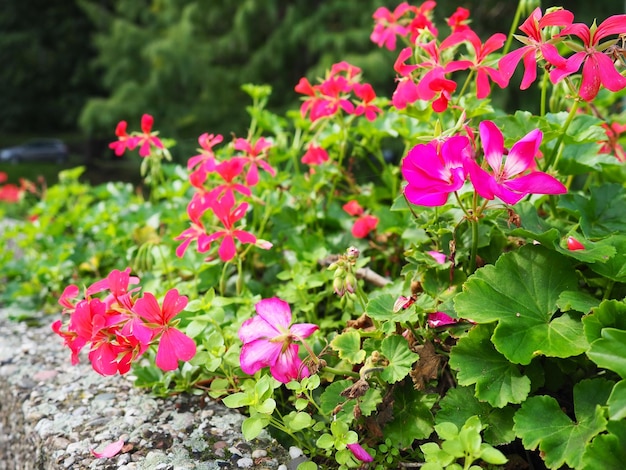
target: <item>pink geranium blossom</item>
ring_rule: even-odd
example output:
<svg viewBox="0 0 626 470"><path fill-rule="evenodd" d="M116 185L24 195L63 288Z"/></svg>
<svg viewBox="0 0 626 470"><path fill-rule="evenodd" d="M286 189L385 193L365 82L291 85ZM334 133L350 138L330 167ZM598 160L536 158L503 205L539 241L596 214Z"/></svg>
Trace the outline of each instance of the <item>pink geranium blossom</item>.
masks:
<svg viewBox="0 0 626 470"><path fill-rule="evenodd" d="M357 218L352 228L352 235L356 238L364 238L373 230L377 227L379 220L377 217L365 213L363 207L355 200L351 200L343 206L344 211L353 216L356 216Z"/></svg>
<svg viewBox="0 0 626 470"><path fill-rule="evenodd" d="M156 365L163 370L168 371L178 369L178 360L189 361L196 354L196 346L193 340L173 326L174 317L184 310L188 302L188 297L179 295L178 289L171 289L166 294L161 307L152 293L146 292L135 304L134 309L139 316L145 320L154 333L155 337L160 335L159 344L156 357Z"/></svg>
<svg viewBox="0 0 626 470"><path fill-rule="evenodd" d="M550 78L555 83L578 71L582 63L582 79L579 92L581 98L586 101L592 101L598 93L601 85L611 91L616 92L626 88L626 78L616 69L613 59L605 52L610 46L614 45L615 41L602 41L610 35L623 35L626 31L626 15L615 15L608 18L598 26L594 24L590 29L587 25L580 23L572 24L561 31L561 36L570 35L578 37L583 43L583 50L576 52L566 60L565 65L560 65L550 72Z"/></svg>
<svg viewBox="0 0 626 470"><path fill-rule="evenodd" d="M520 27L519 29L525 33L528 37L515 36L525 45L503 56L499 61L499 69L504 80L508 83L521 59L523 59L524 73L520 88L525 90L536 80L537 70L537 57L545 59L551 66L561 67L565 65L565 59L559 54L554 42L561 39L545 38L542 31L545 27L557 26L567 26L572 23L574 16L569 10L554 10L543 16L541 10L538 6Z"/></svg>
<svg viewBox="0 0 626 470"><path fill-rule="evenodd" d="M427 144L419 144L412 148L402 162L402 174L408 183L404 190L404 194L412 204L427 206L440 206L446 203L449 194L458 190L463 186L466 178L466 172L463 161L470 157L470 140L464 136L453 136L443 142L433 141Z"/></svg>
<svg viewBox="0 0 626 470"><path fill-rule="evenodd" d="M413 8L406 2L402 2L392 12L385 7L380 7L374 12L373 17L376 23L373 31L370 36L371 40L380 47L385 47L389 50L395 50L396 46L396 36L406 36L408 32L408 28L400 22L403 16Z"/></svg>
<svg viewBox="0 0 626 470"><path fill-rule="evenodd" d="M243 372L251 375L265 367L269 367L272 375L275 379L283 383L309 376L309 371L298 356L299 346L295 341L301 341L315 332L319 327L314 324L292 324L292 315L289 305L278 297L260 300L255 306L257 314L243 323L238 334L243 346L240 355L240 364Z"/></svg>
<svg viewBox="0 0 626 470"><path fill-rule="evenodd" d="M248 207L248 203L242 202L234 209L234 199L224 197L220 199L213 201L211 205L212 210L224 226L224 230L218 230L217 232L210 234L206 240L206 243L210 243L221 238L222 241L218 250L218 253L222 261L230 261L236 254L235 239L244 244L255 244L257 239L252 233L240 229L234 228L235 223L244 217Z"/></svg>
<svg viewBox="0 0 626 470"><path fill-rule="evenodd" d="M491 169L492 173L485 171L472 159L467 160L466 165L468 169L471 181L479 195L487 199L491 200L497 197L508 204L515 204L528 194L562 194L567 192L567 188L555 178L543 172L535 171L519 176L534 166L542 138L542 132L538 129L530 132L512 146L508 153L504 146L504 138L501 132L492 121L484 121L478 126L484 152L485 160Z"/></svg>
<svg viewBox="0 0 626 470"><path fill-rule="evenodd" d="M235 139L234 146L235 149L243 152L243 160L249 165L246 177L246 184L249 186L253 186L257 184L259 180L258 171L259 166L272 176L276 176L276 170L268 164L265 160L267 156L267 150L273 146L271 142L263 137L260 137L256 142L241 138Z"/></svg>
<svg viewBox="0 0 626 470"><path fill-rule="evenodd" d="M198 137L198 141L200 145L199 154L188 159L187 166L188 170L191 170L199 166L202 166L205 172L209 172L214 171L216 163L213 147L223 141L223 136L218 134L218 135L204 133Z"/></svg>

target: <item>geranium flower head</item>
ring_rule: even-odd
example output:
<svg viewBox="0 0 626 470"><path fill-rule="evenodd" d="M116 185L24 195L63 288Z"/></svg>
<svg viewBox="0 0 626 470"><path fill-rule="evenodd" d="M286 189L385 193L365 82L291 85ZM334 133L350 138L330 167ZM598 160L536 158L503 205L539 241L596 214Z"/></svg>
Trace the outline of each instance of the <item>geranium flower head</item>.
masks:
<svg viewBox="0 0 626 470"><path fill-rule="evenodd" d="M613 59L605 51L618 40L602 42L607 36L622 35L626 30L626 14L610 16L598 26L594 23L591 28L581 23L571 24L561 31L561 36L570 35L578 37L583 43L583 50L576 52L566 60L566 64L557 66L550 74L551 80L556 83L575 72L582 66L582 77L579 94L583 100L590 101L594 99L602 86L611 91L616 92L626 88L626 78L616 68Z"/></svg>
<svg viewBox="0 0 626 470"><path fill-rule="evenodd" d="M313 143L311 143L307 148L307 149L301 160L305 164L312 166L320 165L327 161L328 161L329 157L327 151L321 147Z"/></svg>
<svg viewBox="0 0 626 470"><path fill-rule="evenodd" d="M147 326L153 329L155 336L160 335L158 348L155 362L158 367L166 371L178 369L178 361L189 361L196 354L196 346L193 340L172 325L172 321L187 306L188 298L179 294L177 289L171 289L166 294L161 307L152 293L146 293L134 304L134 311L147 322Z"/></svg>
<svg viewBox="0 0 626 470"><path fill-rule="evenodd" d="M470 157L470 140L464 136L454 136L447 139L442 143L436 140L426 144L419 144L412 148L402 162L402 173L408 184L404 189L404 194L411 203L426 206L440 206L445 204L450 193L457 191L463 186L466 178L466 172L463 161Z"/></svg>
<svg viewBox="0 0 626 470"><path fill-rule="evenodd" d="M528 194L562 194L567 192L567 188L555 178L543 172L535 171L519 176L533 167L542 138L542 132L537 129L530 132L512 146L508 153L504 146L504 136L495 124L490 121L484 121L478 126L484 152L485 160L492 169L492 173L487 172L471 159L467 161L470 178L478 194L487 199L493 200L496 196L507 204L515 204Z"/></svg>
<svg viewBox="0 0 626 470"><path fill-rule="evenodd" d="M300 324L292 324L292 315L289 305L278 297L260 300L255 306L257 314L243 323L238 333L239 337L243 344L240 356L240 365L243 372L251 375L268 366L273 377L280 382L285 383L309 375L309 371L298 356L299 347L296 341L301 341L309 336L319 328L317 325L304 323Z"/></svg>

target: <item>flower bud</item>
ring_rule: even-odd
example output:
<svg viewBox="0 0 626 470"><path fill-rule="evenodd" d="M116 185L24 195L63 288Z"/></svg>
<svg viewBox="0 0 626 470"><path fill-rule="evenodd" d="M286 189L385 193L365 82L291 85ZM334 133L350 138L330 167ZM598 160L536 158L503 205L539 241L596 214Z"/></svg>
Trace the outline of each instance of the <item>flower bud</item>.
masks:
<svg viewBox="0 0 626 470"><path fill-rule="evenodd" d="M568 250L573 251L584 250L585 246L577 240L574 238L570 236L567 240L567 246Z"/></svg>
<svg viewBox="0 0 626 470"><path fill-rule="evenodd" d="M353 294L355 292L357 285L357 281L355 275L352 273L348 273L345 278L345 283L344 281L345 288L348 292Z"/></svg>
<svg viewBox="0 0 626 470"><path fill-rule="evenodd" d="M342 277L335 277L333 281L333 289L338 296L342 297L345 293L344 280Z"/></svg>

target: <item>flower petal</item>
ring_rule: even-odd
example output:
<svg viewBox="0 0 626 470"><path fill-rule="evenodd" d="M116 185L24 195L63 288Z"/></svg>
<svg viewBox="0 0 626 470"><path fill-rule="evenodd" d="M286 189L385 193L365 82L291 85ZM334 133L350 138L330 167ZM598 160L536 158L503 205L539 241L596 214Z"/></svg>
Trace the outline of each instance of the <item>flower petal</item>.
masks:
<svg viewBox="0 0 626 470"><path fill-rule="evenodd" d="M268 340L276 337L282 334L280 331L262 317L258 315L256 315L244 321L238 332L239 339L245 344L260 339Z"/></svg>
<svg viewBox="0 0 626 470"><path fill-rule="evenodd" d="M307 338L312 334L319 329L319 326L315 324L305 323L298 323L300 324L295 324L291 326L290 330L293 335L299 339L303 339Z"/></svg>
<svg viewBox="0 0 626 470"><path fill-rule="evenodd" d="M264 319L269 324L278 329L282 328L286 330L289 328L292 320L292 316L289 304L281 299L275 297L273 298L263 299L255 304L255 308L258 315Z"/></svg>
<svg viewBox="0 0 626 470"><path fill-rule="evenodd" d="M97 452L91 448L90 450L91 454L98 458L110 458L118 454L122 449L124 445L124 438L120 438L119 440L112 443L106 446L101 452Z"/></svg>
<svg viewBox="0 0 626 470"><path fill-rule="evenodd" d="M496 174L500 173L500 170L504 153L504 139L502 134L498 127L491 121L482 121L479 125L479 131L482 143L485 159Z"/></svg>
<svg viewBox="0 0 626 470"><path fill-rule="evenodd" d="M527 170L533 163L539 149L543 135L539 129L535 129L529 133L513 145L506 158L502 175L503 179L508 179Z"/></svg>
<svg viewBox="0 0 626 470"><path fill-rule="evenodd" d="M252 375L262 368L267 367L276 362L278 356L280 355L282 347L282 343L273 343L264 339L260 339L244 344L242 347L240 355L240 366L243 372L247 374Z"/></svg>
<svg viewBox="0 0 626 470"><path fill-rule="evenodd" d="M195 356L196 350L196 346L194 341L176 328L166 328L163 332L159 342L156 358L156 365L161 369L165 371L170 371L178 368L178 361L188 361Z"/></svg>
<svg viewBox="0 0 626 470"><path fill-rule="evenodd" d="M292 380L296 380L302 377L307 377L309 374L307 367L301 367L302 362L298 355L299 346L295 344L291 344L285 351L280 353L274 362L270 366L270 371L273 377L280 382L287 383Z"/></svg>

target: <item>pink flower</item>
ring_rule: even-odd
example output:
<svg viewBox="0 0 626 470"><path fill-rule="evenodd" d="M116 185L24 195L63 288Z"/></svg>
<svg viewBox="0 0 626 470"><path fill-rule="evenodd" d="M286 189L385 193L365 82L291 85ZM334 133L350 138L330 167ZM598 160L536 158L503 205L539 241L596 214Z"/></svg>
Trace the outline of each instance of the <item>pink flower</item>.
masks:
<svg viewBox="0 0 626 470"><path fill-rule="evenodd" d="M152 116L144 113L141 120L141 124L142 134L138 138L137 144L140 148L139 153L140 157L146 157L150 155L151 151L151 146L153 145L158 148L163 148L163 144L157 136L158 132L151 132L154 120Z"/></svg>
<svg viewBox="0 0 626 470"><path fill-rule="evenodd" d="M307 164L311 166L321 165L329 159L327 151L321 147L311 142L307 148L307 150L301 159L302 163Z"/></svg>
<svg viewBox="0 0 626 470"><path fill-rule="evenodd" d="M180 296L177 289L171 289L166 294L161 308L153 294L147 292L134 304L134 311L147 322L147 326L151 328L156 336L160 335L159 343L156 358L156 365L164 371L174 370L178 368L178 360L189 361L196 354L196 346L193 340L173 326L173 318L187 307L188 300L186 296Z"/></svg>
<svg viewBox="0 0 626 470"><path fill-rule="evenodd" d="M442 312L435 312L428 314L427 324L428 323L429 328L433 328L450 325L457 323L458 320L453 318L446 314Z"/></svg>
<svg viewBox="0 0 626 470"><path fill-rule="evenodd" d="M275 379L283 383L309 375L308 369L304 366L298 355L299 347L294 341L301 341L309 336L319 328L316 324L292 324L292 315L289 305L278 297L260 300L255 306L257 314L243 323L238 334L243 346L240 355L240 364L243 372L250 375L265 367L269 367L272 375Z"/></svg>
<svg viewBox="0 0 626 470"><path fill-rule="evenodd" d="M457 191L463 186L466 178L466 171L464 167L464 161L470 157L470 140L464 136L453 136L443 142L433 141L427 144L419 144L412 148L402 162L402 174L408 183L404 189L404 194L412 204L427 206L440 206L445 204L450 193Z"/></svg>
<svg viewBox="0 0 626 470"><path fill-rule="evenodd" d="M253 143L245 139L241 138L236 139L234 143L234 148L245 153L243 159L248 163L249 167L246 177L246 184L249 186L253 186L257 184L259 179L258 172L258 168L259 166L269 173L272 177L276 175L276 170L273 168L264 160L267 156L267 150L272 146L271 142L261 136L257 141Z"/></svg>
<svg viewBox="0 0 626 470"><path fill-rule="evenodd" d="M479 126L479 131L486 161L494 173L489 174L472 159L466 161L470 178L478 194L487 199L492 200L496 196L508 204L514 204L529 194L563 194L567 192L567 188L555 178L543 172L533 171L522 176L517 176L533 167L542 138L542 132L538 130L533 130L513 145L508 153L504 146L504 138L501 132L492 121L482 121Z"/></svg>
<svg viewBox="0 0 626 470"><path fill-rule="evenodd" d="M213 147L223 141L223 136L205 133L198 137L198 141L201 147L199 150L201 153L188 159L187 165L188 171L200 165L202 166L205 172L214 171L216 163Z"/></svg>
<svg viewBox="0 0 626 470"><path fill-rule="evenodd" d="M499 69L507 83L511 78L519 62L523 59L524 73L520 88L525 90L536 80L537 70L537 57L542 57L551 65L559 67L565 65L565 59L561 57L555 45L543 37L542 30L550 26L566 26L572 23L574 16L569 10L558 10L550 12L542 16L541 8L537 7L520 27L527 37L515 36L526 45L508 53L499 60Z"/></svg>
<svg viewBox="0 0 626 470"><path fill-rule="evenodd" d="M209 235L205 243L211 243L216 240L222 238L218 253L222 261L230 261L236 254L235 239L244 244L250 243L255 244L257 239L252 233L242 230L234 228L234 224L245 216L248 207L247 203L243 202L233 209L235 200L224 197L223 198L213 201L211 205L212 210L224 226L225 230L221 230Z"/></svg>
<svg viewBox="0 0 626 470"><path fill-rule="evenodd" d="M561 36L568 35L574 35L582 40L584 49L575 53L567 59L565 65L560 65L549 73L551 80L556 83L578 70L582 63L582 79L579 92L580 97L587 102L593 100L598 93L601 85L611 91L616 92L626 88L626 78L617 71L613 59L605 51L616 42L610 41L600 42L610 35L622 35L626 30L626 15L615 15L608 18L598 26L593 25L591 29L586 25L581 23L572 24L561 31Z"/></svg>
<svg viewBox="0 0 626 470"><path fill-rule="evenodd" d="M343 205L342 209L350 215L354 216L358 216L362 215L364 211L363 207L359 204L357 200L350 200L350 201Z"/></svg>
<svg viewBox="0 0 626 470"><path fill-rule="evenodd" d="M370 36L371 40L380 47L385 47L389 50L395 50L396 44L396 35L406 36L408 32L408 28L400 24L400 20L404 14L413 8L406 2L402 2L395 8L393 12L384 7L380 7L374 12L373 17L376 23L373 31Z"/></svg>
<svg viewBox="0 0 626 470"><path fill-rule="evenodd" d="M506 39L505 35L501 33L494 34L483 43L474 31L467 29L456 33L469 42L474 52L474 59L470 68L476 72L476 97L482 99L488 96L490 92L490 80L496 83L502 88L506 86L509 80L502 77L500 72L494 68L484 64L490 54L501 48Z"/></svg>
<svg viewBox="0 0 626 470"><path fill-rule="evenodd" d="M372 104L373 100L376 99L376 95L372 87L368 82L363 84L355 84L353 88L355 95L361 99L361 103L357 105L354 114L358 116L363 114L370 121L375 121L377 114L383 112L380 108Z"/></svg>
<svg viewBox="0 0 626 470"><path fill-rule="evenodd" d="M238 192L245 196L251 196L251 191L247 186L236 182L236 178L244 172L245 160L239 157L234 157L220 163L215 166L215 172L221 177L224 182L211 190L209 199L215 199L227 196L234 201L234 192Z"/></svg>
<svg viewBox="0 0 626 470"><path fill-rule="evenodd" d="M438 264L442 264L446 263L447 257L444 253L436 251L427 251L427 255L428 254L435 259L435 260Z"/></svg>
<svg viewBox="0 0 626 470"><path fill-rule="evenodd" d="M206 252L210 247L210 240L203 223L200 219L205 211L209 209L208 198L193 198L187 206L187 212L192 225L173 240L183 240L176 250L176 256L183 257L186 250L192 241L197 241L197 251L200 253Z"/></svg>
<svg viewBox="0 0 626 470"><path fill-rule="evenodd" d="M363 462L372 462L373 458L361 445L357 443L347 444L347 448L351 451L355 458Z"/></svg>

